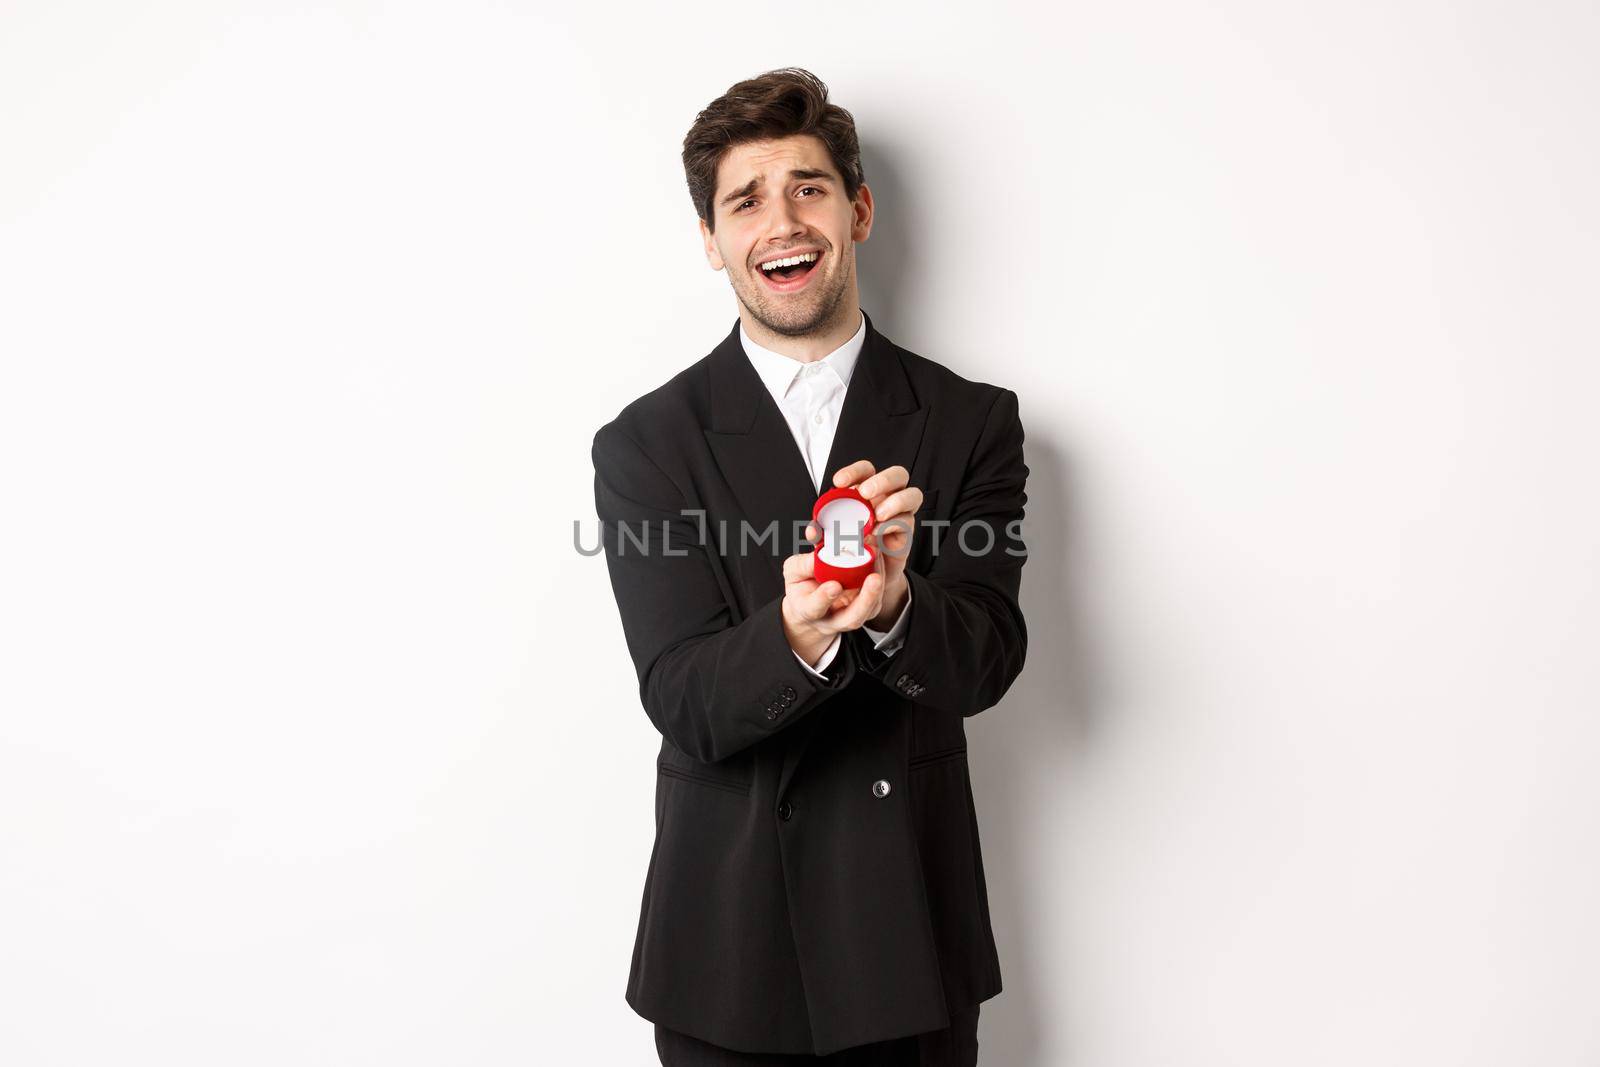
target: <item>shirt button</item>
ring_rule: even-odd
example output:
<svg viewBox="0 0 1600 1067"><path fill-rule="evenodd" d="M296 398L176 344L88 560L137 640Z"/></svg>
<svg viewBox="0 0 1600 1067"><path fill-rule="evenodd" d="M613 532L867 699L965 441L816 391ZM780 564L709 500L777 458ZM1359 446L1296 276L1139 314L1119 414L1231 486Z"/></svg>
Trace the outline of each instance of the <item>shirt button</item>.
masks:
<svg viewBox="0 0 1600 1067"><path fill-rule="evenodd" d="M872 790L874 795L879 798L883 798L889 794L891 787L889 781L880 779L873 784Z"/></svg>
<svg viewBox="0 0 1600 1067"><path fill-rule="evenodd" d="M787 801L782 801L778 806L776 810L778 817L782 820L787 821L791 818L793 811L791 804Z"/></svg>
<svg viewBox="0 0 1600 1067"><path fill-rule="evenodd" d="M819 413L814 416L813 422L817 424L822 424L824 420L824 416L820 413Z"/></svg>

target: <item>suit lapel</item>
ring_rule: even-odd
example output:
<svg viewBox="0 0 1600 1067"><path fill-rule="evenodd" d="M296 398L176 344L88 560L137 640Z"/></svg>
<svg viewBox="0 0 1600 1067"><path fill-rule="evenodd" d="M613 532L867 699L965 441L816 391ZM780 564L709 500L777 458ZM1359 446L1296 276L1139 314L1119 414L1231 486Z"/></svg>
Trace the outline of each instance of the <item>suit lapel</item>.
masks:
<svg viewBox="0 0 1600 1067"><path fill-rule="evenodd" d="M791 551L795 535L791 522L808 516L816 497L802 456L782 414L742 348L737 320L726 339L713 351L710 362L711 426L704 432L714 460L743 512L738 518L753 528L748 552L758 561L748 571L759 583L759 601L782 592L782 561ZM778 548L774 551L770 540L759 545L752 539L763 534L776 521ZM728 551L738 553L742 533L731 524L727 532Z"/></svg>
<svg viewBox="0 0 1600 1067"><path fill-rule="evenodd" d="M866 322L864 345L853 371L823 477L824 490L832 485L832 475L841 467L860 459L870 460L878 471L896 464L914 470L928 409L919 405L906 372L893 345L877 331L863 311Z"/></svg>

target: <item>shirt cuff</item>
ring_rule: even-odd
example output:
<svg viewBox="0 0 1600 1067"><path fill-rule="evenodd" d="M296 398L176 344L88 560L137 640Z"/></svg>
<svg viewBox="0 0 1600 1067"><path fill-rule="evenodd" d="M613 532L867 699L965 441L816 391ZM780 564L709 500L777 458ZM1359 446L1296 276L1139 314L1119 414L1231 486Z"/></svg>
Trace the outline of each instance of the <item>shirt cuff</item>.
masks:
<svg viewBox="0 0 1600 1067"><path fill-rule="evenodd" d="M841 642L841 635L836 634L833 640L821 656L814 667L804 661L796 651L794 655L803 668L818 677L828 680L822 672L827 668L836 655Z"/></svg>
<svg viewBox="0 0 1600 1067"><path fill-rule="evenodd" d="M865 625L861 628L874 640L874 648L886 655L892 655L902 647L908 626L908 617L911 604L910 587L908 583L905 603L895 622L887 632L879 631Z"/></svg>

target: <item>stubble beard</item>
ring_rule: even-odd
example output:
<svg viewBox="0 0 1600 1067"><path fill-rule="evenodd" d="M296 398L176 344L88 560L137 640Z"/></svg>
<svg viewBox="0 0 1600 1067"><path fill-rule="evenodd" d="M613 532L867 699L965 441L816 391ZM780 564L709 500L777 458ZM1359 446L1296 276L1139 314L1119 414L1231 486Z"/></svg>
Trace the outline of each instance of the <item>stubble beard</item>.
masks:
<svg viewBox="0 0 1600 1067"><path fill-rule="evenodd" d="M764 291L759 280L751 279L751 284L757 287L748 295L735 287L740 302L756 321L776 335L787 337L806 336L826 329L837 316L849 287L853 255L852 246L849 262L841 260L831 272L831 279L817 279L815 284L820 287L806 295L810 298L804 305Z"/></svg>

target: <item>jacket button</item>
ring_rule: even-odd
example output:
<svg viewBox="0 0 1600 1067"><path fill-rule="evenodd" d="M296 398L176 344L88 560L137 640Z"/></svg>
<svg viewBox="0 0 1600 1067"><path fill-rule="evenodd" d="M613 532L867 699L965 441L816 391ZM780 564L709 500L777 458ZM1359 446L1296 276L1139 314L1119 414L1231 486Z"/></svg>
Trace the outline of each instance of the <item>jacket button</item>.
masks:
<svg viewBox="0 0 1600 1067"><path fill-rule="evenodd" d="M891 787L889 781L880 779L873 784L872 790L874 795L879 798L885 797L889 794Z"/></svg>
<svg viewBox="0 0 1600 1067"><path fill-rule="evenodd" d="M782 690L782 696L786 702L792 702L797 696L797 691L791 686L785 685Z"/></svg>
<svg viewBox="0 0 1600 1067"><path fill-rule="evenodd" d="M781 820L788 821L794 812L791 804L787 800L780 802L776 810L778 816Z"/></svg>

